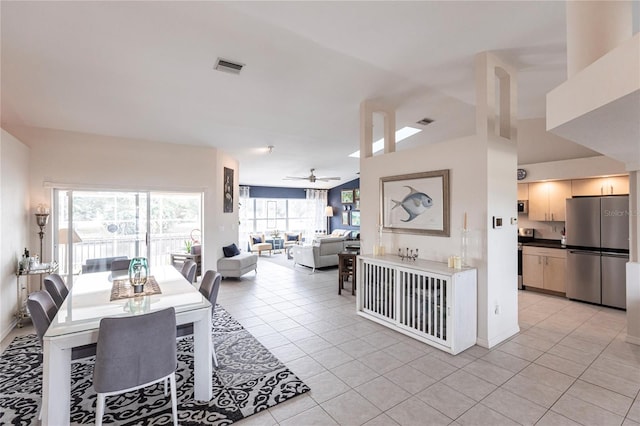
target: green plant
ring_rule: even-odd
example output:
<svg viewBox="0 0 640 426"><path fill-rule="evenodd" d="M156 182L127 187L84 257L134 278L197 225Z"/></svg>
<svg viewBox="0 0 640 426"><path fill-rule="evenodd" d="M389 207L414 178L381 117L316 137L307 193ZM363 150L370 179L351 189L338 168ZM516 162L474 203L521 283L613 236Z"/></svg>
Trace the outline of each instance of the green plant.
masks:
<svg viewBox="0 0 640 426"><path fill-rule="evenodd" d="M188 254L189 252L190 254L193 243L192 240L185 240L185 249Z"/></svg>

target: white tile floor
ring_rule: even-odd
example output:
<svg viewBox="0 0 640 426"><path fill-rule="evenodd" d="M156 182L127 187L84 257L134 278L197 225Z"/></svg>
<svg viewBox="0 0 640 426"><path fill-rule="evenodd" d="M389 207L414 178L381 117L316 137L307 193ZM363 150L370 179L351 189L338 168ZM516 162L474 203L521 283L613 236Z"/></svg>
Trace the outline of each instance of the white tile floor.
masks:
<svg viewBox="0 0 640 426"><path fill-rule="evenodd" d="M337 295L337 270L312 272L299 266L295 269L260 258L257 276L251 273L239 280L224 280L218 301L256 337L311 387L310 392L239 422L243 425L454 425L640 425L640 347L624 342L626 320L623 312L529 292L519 294L521 333L490 351L476 346L454 357L355 315L355 299L348 290ZM2 350L15 334L32 330L26 328L12 333L2 344Z"/></svg>

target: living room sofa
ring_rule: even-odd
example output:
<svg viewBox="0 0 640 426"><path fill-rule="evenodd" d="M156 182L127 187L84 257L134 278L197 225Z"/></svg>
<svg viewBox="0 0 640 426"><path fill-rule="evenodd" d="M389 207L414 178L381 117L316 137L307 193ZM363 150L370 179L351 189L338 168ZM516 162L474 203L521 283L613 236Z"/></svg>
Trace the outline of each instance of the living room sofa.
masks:
<svg viewBox="0 0 640 426"><path fill-rule="evenodd" d="M299 265L310 267L314 270L318 268L338 265L338 253L344 251L346 241L345 237L333 237L330 236L326 237L316 237L311 245L293 247L294 266Z"/></svg>

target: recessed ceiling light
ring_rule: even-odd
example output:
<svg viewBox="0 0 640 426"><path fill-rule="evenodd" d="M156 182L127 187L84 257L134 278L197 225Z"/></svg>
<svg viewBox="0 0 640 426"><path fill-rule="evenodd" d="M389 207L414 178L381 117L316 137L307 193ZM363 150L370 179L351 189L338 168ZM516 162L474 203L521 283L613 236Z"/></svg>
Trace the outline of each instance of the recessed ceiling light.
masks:
<svg viewBox="0 0 640 426"><path fill-rule="evenodd" d="M413 135L422 131L422 129L413 128L413 127L406 126L396 131L395 135L396 139L396 144L409 137ZM382 138L373 143L373 153L380 151L384 148L384 138ZM360 158L360 152L359 150L349 155L349 157Z"/></svg>

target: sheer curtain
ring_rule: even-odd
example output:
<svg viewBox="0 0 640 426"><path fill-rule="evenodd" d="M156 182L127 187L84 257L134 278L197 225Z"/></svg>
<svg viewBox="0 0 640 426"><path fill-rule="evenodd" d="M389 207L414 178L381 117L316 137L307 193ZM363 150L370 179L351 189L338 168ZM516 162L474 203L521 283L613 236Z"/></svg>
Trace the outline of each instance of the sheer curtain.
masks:
<svg viewBox="0 0 640 426"><path fill-rule="evenodd" d="M325 212L328 200L328 190L312 189L306 189L306 198L308 203L308 207L311 213L311 219L305 231L305 241L311 241L316 233L322 232L326 231L326 221Z"/></svg>
<svg viewBox="0 0 640 426"><path fill-rule="evenodd" d="M252 201L250 198L250 186L239 186L239 222L240 220L239 229L239 242L238 247L245 250L247 247L248 236L253 230L253 223L250 219L250 212L252 208Z"/></svg>

